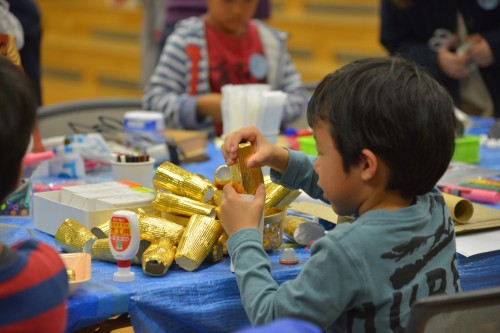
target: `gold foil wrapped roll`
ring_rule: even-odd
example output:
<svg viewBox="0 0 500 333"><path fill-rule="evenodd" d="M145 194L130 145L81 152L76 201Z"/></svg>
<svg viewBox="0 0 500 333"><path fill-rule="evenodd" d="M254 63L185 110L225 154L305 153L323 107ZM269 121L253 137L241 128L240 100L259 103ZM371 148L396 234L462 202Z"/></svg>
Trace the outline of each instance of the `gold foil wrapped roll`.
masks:
<svg viewBox="0 0 500 333"><path fill-rule="evenodd" d="M77 221L72 219L68 218L61 224L56 233L55 238L55 242L57 246L66 252L73 253L84 252L87 243L91 243L97 239L90 231Z"/></svg>
<svg viewBox="0 0 500 333"><path fill-rule="evenodd" d="M301 190L290 190L289 188L289 191L278 203L274 205L274 208L283 209L288 208L292 202L294 202L297 197L301 194Z"/></svg>
<svg viewBox="0 0 500 333"><path fill-rule="evenodd" d="M192 215L179 244L175 258L176 263L182 268L188 271L194 271L204 260L213 248L224 230L218 220L202 215Z"/></svg>
<svg viewBox="0 0 500 333"><path fill-rule="evenodd" d="M182 226L172 222L166 220L160 217L156 217L141 215L139 215L139 219L140 238L151 242L152 243L159 241L161 239L171 242L176 245L180 240L185 228Z"/></svg>
<svg viewBox="0 0 500 333"><path fill-rule="evenodd" d="M156 209L162 211L174 214L189 216L189 217L195 214L199 214L208 216L213 218L216 216L215 211L215 206L214 206L170 193L158 192L152 202L152 206Z"/></svg>
<svg viewBox="0 0 500 333"><path fill-rule="evenodd" d="M254 152L253 148L250 142L239 143L238 155L237 162L230 167L231 171L231 180L236 191L241 194L250 194L254 195L258 186L264 182L262 171L260 167L247 168L246 164L248 159Z"/></svg>
<svg viewBox="0 0 500 333"><path fill-rule="evenodd" d="M92 259L96 259L98 260L112 262L116 262L115 258L113 256L110 247L109 240L110 239L107 238L103 239L97 239L92 245L90 252Z"/></svg>
<svg viewBox="0 0 500 333"><path fill-rule="evenodd" d="M223 250L223 255L226 256L228 255L227 244L226 244L228 237L229 237L225 231L223 231L223 232L219 238L218 243L222 244Z"/></svg>
<svg viewBox="0 0 500 333"><path fill-rule="evenodd" d="M307 219L302 217L292 216L286 216L283 222L283 231L287 237L288 236L290 239L294 239L294 234L299 225L311 221Z"/></svg>
<svg viewBox="0 0 500 333"><path fill-rule="evenodd" d="M151 244L144 252L142 256L142 268L145 273L152 276L162 276L166 273L173 262L175 257L176 247L170 240L162 239L158 241Z"/></svg>
<svg viewBox="0 0 500 333"><path fill-rule="evenodd" d="M190 172L170 162L164 162L158 167L153 180L154 188L165 190L178 195L202 202L207 202L212 199L215 188L213 184L208 180Z"/></svg>
<svg viewBox="0 0 500 333"><path fill-rule="evenodd" d="M160 217L161 216L161 212L157 210L152 207L141 207L136 209L135 210L136 214L141 215L152 216L156 217Z"/></svg>
<svg viewBox="0 0 500 333"><path fill-rule="evenodd" d="M211 201L211 205L212 204L215 206L220 206L222 199L223 194L223 190L216 190L214 196Z"/></svg>
<svg viewBox="0 0 500 333"><path fill-rule="evenodd" d="M109 220L99 225L92 228L91 229L92 234L96 236L99 239L101 239L109 237L109 230L110 232L109 224Z"/></svg>
<svg viewBox="0 0 500 333"><path fill-rule="evenodd" d="M208 263L215 263L220 261L223 257L223 245L219 242L217 241L216 243L205 259L204 261Z"/></svg>
<svg viewBox="0 0 500 333"><path fill-rule="evenodd" d="M72 269L67 269L68 281L75 281L76 279L75 271Z"/></svg>
<svg viewBox="0 0 500 333"><path fill-rule="evenodd" d="M269 182L271 183L266 184L266 196L264 210L265 214L274 207L282 200L292 191L283 186L275 183L273 182Z"/></svg>
<svg viewBox="0 0 500 333"><path fill-rule="evenodd" d="M187 225L189 221L189 217L188 216L178 215L166 212L161 212L161 217L164 219L182 226L186 226Z"/></svg>
<svg viewBox="0 0 500 333"><path fill-rule="evenodd" d="M94 241L89 251L88 251L91 255L92 259L110 262L116 262L116 260L112 254L109 242L109 238L104 239L98 239ZM151 243L147 241L141 240L138 252L131 260L132 264L136 265L140 265L142 255L145 250Z"/></svg>
<svg viewBox="0 0 500 333"><path fill-rule="evenodd" d="M231 183L231 168L226 165L222 165L217 168L215 172L214 180L214 184L217 189L220 190L227 184Z"/></svg>

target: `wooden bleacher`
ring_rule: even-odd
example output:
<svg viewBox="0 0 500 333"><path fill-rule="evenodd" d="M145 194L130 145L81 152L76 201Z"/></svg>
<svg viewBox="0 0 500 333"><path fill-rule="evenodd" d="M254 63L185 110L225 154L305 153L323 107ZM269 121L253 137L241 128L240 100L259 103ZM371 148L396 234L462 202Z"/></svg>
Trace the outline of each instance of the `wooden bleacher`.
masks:
<svg viewBox="0 0 500 333"><path fill-rule="evenodd" d="M140 85L141 71L141 47L140 38L143 17L140 5L131 9L111 8L106 0L36 0L42 13L43 38L42 43L42 65L44 104L48 105L54 103L79 99L105 97L140 97L143 89Z"/></svg>
<svg viewBox="0 0 500 333"><path fill-rule="evenodd" d="M140 39L144 14L139 0L137 6L130 8L111 8L108 0L36 0L42 12L43 31L42 50L42 66L44 103L48 105L60 102L88 98L115 97L138 97L142 95L141 76L141 43ZM353 60L361 57L386 55L385 51L379 43L379 0L272 0L272 15L269 24L290 34L288 45L293 61L306 83L317 82L328 73Z"/></svg>
<svg viewBox="0 0 500 333"><path fill-rule="evenodd" d="M289 40L288 47L294 63L305 82L317 82L327 74L344 65L356 59L371 56L382 56L387 54L379 42L379 0L273 0L273 9L270 24L278 29L289 32Z"/></svg>

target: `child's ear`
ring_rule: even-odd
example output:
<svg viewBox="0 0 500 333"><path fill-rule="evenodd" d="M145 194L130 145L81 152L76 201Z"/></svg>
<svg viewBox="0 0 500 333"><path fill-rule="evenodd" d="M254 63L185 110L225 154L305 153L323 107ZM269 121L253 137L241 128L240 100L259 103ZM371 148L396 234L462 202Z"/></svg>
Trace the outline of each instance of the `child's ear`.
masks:
<svg viewBox="0 0 500 333"><path fill-rule="evenodd" d="M379 162L377 157L371 150L367 149L363 149L361 153L361 160L360 164L361 170L361 176L362 180L367 181L371 180L377 173L379 166Z"/></svg>

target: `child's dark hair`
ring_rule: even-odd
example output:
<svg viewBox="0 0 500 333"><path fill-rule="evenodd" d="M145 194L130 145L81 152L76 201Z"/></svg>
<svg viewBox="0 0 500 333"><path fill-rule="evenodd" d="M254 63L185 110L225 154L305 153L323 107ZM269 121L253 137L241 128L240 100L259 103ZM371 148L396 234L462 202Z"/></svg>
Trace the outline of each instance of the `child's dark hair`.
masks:
<svg viewBox="0 0 500 333"><path fill-rule="evenodd" d="M0 55L0 168L0 177L1 181L0 192L0 201L3 201L16 187L20 170L21 161L26 152L33 129L36 115L37 103L30 85L19 68Z"/></svg>
<svg viewBox="0 0 500 333"><path fill-rule="evenodd" d="M445 89L426 72L413 62L397 57L360 59L325 77L316 88L308 107L307 116L309 125L313 127L316 120L322 120L328 122L335 145L343 159L344 170L348 172L351 166L360 162L362 149L369 149L379 156L388 166L390 173L387 190L400 190L402 196L409 198L426 193L432 189L448 167L453 153L456 122L453 101Z"/></svg>

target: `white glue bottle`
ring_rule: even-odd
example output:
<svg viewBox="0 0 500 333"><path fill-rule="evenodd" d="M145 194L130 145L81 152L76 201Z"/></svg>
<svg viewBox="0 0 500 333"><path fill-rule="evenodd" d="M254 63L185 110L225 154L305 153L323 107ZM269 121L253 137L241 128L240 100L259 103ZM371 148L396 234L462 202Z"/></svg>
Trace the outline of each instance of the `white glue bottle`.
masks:
<svg viewBox="0 0 500 333"><path fill-rule="evenodd" d="M135 280L135 274L130 270L131 260L136 254L139 248L140 240L140 236L138 220L136 213L132 211L124 210L120 210L113 213L109 222L110 232L109 241L112 254L117 261L118 269L113 275L113 280L117 282L129 282Z"/></svg>

